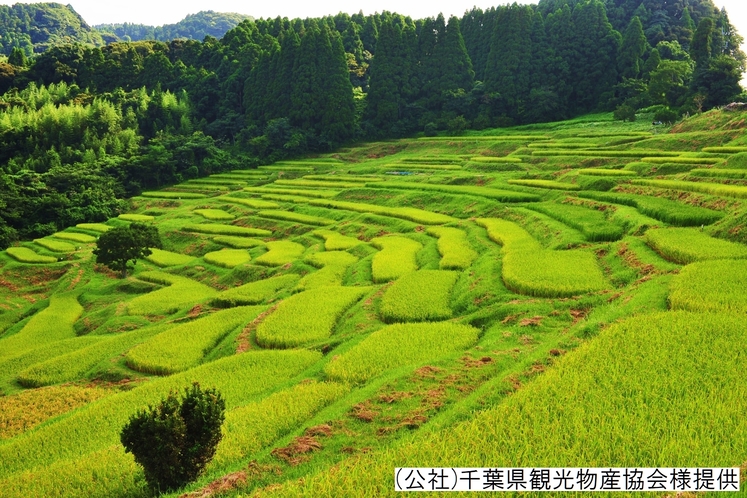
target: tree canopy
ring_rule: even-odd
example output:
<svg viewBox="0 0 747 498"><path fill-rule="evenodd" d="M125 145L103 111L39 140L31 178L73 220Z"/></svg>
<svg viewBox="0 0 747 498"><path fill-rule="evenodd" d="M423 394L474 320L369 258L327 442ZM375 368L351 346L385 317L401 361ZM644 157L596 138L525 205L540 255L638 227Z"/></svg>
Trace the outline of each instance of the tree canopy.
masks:
<svg viewBox="0 0 747 498"><path fill-rule="evenodd" d="M162 243L157 229L154 225L134 222L127 226L116 227L102 234L97 241L97 246L93 252L96 257L96 263L105 265L114 271L120 272L122 278L126 278L128 269L131 268L130 261L134 265L138 259L144 258L152 254L151 248L162 248Z"/></svg>

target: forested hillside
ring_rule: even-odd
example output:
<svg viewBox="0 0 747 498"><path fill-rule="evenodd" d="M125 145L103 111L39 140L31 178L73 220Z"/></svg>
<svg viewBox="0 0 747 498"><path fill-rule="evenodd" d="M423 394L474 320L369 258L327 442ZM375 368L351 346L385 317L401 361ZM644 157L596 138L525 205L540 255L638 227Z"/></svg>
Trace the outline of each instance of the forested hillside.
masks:
<svg viewBox="0 0 747 498"><path fill-rule="evenodd" d="M208 10L189 15L177 23L158 26L151 26L132 23L110 24L104 24L93 26L104 34L115 37L123 41L132 41L149 40L168 41L180 38L184 38L202 41L207 36L221 38L230 30L246 19L250 19L250 16L234 13L220 13Z"/></svg>
<svg viewBox="0 0 747 498"><path fill-rule="evenodd" d="M37 237L85 217L106 218L119 200L147 188L155 188L230 167L233 160L249 165L329 150L354 139L399 137L425 131L425 135L565 119L595 110L615 110L618 118L631 120L644 108L664 123L738 99L745 57L739 50L740 39L724 11L718 11L709 0L689 2L604 2L597 0L558 2L547 0L536 6L509 5L467 12L461 19L438 17L416 20L389 12L367 16L340 14L320 19L267 19L243 21L221 39L119 42L100 47L82 42L55 46L27 61L25 50L15 49L0 67L0 132L3 176L1 198L15 200L0 208L5 246L17 237ZM67 212L83 209L66 183L56 184L49 175L59 170L74 171L80 189L97 193L86 215Z"/></svg>
<svg viewBox="0 0 747 498"><path fill-rule="evenodd" d="M98 31L90 27L83 19L70 5L64 5L57 3L45 3L27 4L17 3L11 6L0 5L0 53L8 55L16 48L20 48L26 55L43 52L52 46L67 43L78 42L100 46L105 42Z"/></svg>

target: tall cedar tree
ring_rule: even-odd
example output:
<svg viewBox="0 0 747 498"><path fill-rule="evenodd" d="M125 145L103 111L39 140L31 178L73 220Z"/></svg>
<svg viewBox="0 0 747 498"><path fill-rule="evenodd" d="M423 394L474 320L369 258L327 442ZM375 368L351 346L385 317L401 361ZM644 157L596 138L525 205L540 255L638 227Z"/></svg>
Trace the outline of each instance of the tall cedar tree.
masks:
<svg viewBox="0 0 747 498"><path fill-rule="evenodd" d="M533 10L531 6L514 5L498 9L490 51L485 72L485 84L488 92L500 94L500 105L496 112L516 118L520 111L527 104L531 87L531 77L532 71L531 62L531 39Z"/></svg>
<svg viewBox="0 0 747 498"><path fill-rule="evenodd" d="M642 58L648 48L648 43L644 34L642 23L638 17L633 17L628 26L624 35L620 52L618 59L618 71L622 77L634 79L639 76L643 68L643 62Z"/></svg>

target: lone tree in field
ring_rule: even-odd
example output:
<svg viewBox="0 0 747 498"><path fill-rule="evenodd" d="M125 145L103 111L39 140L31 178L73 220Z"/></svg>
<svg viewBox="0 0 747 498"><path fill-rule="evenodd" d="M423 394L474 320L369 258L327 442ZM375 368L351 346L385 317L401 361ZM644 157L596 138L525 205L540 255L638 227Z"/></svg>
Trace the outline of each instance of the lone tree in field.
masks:
<svg viewBox="0 0 747 498"><path fill-rule="evenodd" d="M133 415L120 434L121 441L127 453L132 453L136 462L144 468L145 479L150 487L156 491L163 492L179 489L199 476L213 457L222 437L221 426L225 417L225 402L220 393L214 389L202 390L199 383L194 383L190 388L186 388L183 396L179 400L174 390L157 406L152 406Z"/></svg>
<svg viewBox="0 0 747 498"><path fill-rule="evenodd" d="M161 248L162 244L157 228L153 225L134 222L126 227L117 227L102 234L97 241L97 246L92 253L96 256L96 263L103 264L115 271L121 272L122 278L126 278L130 260L135 264L138 259L149 256L152 252L150 248Z"/></svg>

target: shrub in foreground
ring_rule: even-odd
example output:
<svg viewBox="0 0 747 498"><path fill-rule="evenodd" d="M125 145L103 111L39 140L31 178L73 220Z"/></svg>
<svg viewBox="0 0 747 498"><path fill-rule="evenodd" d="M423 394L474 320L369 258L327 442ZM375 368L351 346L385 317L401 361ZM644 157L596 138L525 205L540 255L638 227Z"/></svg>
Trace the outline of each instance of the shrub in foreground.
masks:
<svg viewBox="0 0 747 498"><path fill-rule="evenodd" d="M126 452L133 454L135 461L144 468L145 478L150 487L160 492L177 489L197 478L212 458L222 437L221 426L225 417L225 402L219 392L214 389L202 390L199 383L194 383L191 387L186 389L183 397L179 400L173 391L157 406L139 412L133 416L123 429L120 436Z"/></svg>

